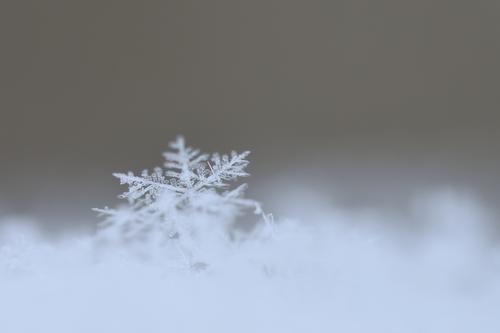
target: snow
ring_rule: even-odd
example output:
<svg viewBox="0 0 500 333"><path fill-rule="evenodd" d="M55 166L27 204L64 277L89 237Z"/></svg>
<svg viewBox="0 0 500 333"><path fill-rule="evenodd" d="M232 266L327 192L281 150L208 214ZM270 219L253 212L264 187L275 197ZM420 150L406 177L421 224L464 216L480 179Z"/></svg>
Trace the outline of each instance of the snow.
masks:
<svg viewBox="0 0 500 333"><path fill-rule="evenodd" d="M157 168L151 173L116 175L130 189L122 195L128 203L116 209L98 210L107 216L97 235L69 235L57 240L45 238L36 230L37 220L27 223L13 217L0 223L0 333L161 332L344 332L500 332L498 310L500 306L500 250L487 231L492 215L473 197L450 191L424 194L415 204L417 232L405 233L394 227L411 225L404 219L381 211L347 210L314 200L304 191L301 199L292 201L282 192L283 205L309 212L309 217L296 219L281 217L275 222L261 210L259 203L243 197L245 185L226 191L232 180L245 175L248 153L227 155L205 154L187 146L181 137L170 146L178 151L165 154L167 169ZM253 229L243 231L236 228L234 222L253 209L258 221Z"/></svg>
<svg viewBox="0 0 500 333"><path fill-rule="evenodd" d="M68 238L53 243L37 238L35 234L21 238L14 228L2 234L0 293L0 331L6 333L31 332L282 332L469 332L499 332L498 310L500 303L500 260L498 248L488 243L480 226L486 223L486 213L477 203L463 197L447 194L433 196L421 207L423 222L433 226L412 241L385 228L365 227L370 221L379 223L384 216L352 213L337 209L323 210L323 217L310 223L289 221L278 223L274 238L249 238L215 250L209 268L200 270L174 265L165 257L142 258L113 247L96 248L93 237ZM6 259L14 253L18 256L16 260Z"/></svg>

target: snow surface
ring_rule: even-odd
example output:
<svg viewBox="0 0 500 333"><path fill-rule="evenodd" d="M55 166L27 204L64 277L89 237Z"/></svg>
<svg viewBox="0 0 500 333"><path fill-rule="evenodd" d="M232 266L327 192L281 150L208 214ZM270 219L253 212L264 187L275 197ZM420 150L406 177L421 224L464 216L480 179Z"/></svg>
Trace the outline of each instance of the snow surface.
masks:
<svg viewBox="0 0 500 333"><path fill-rule="evenodd" d="M427 197L418 207L421 230L411 233L402 233L389 226L403 222L380 212L356 212L326 207L308 207L315 212L313 221L278 221L274 237L242 240L219 250L207 268L199 270L177 266L166 260L134 257L118 248L96 246L93 236L69 237L56 241L48 241L29 228L23 229L12 220L0 230L0 333L157 332L464 332L500 332L500 252L483 227L489 220L487 212L471 198L451 193L442 193Z"/></svg>

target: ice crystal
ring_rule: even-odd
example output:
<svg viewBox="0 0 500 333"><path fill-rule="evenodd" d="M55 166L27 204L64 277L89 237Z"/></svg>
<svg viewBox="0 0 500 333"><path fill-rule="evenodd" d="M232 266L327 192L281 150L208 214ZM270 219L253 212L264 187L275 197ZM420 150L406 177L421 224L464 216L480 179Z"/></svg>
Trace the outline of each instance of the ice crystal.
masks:
<svg viewBox="0 0 500 333"><path fill-rule="evenodd" d="M151 172L144 170L138 175L131 172L113 174L119 179L121 184L128 186L128 190L119 196L127 200L129 204L113 209L94 209L105 216L100 233L103 239L134 246L147 255L151 254L153 248L166 257L174 257L191 267L206 267L206 262L201 261L222 244L227 244L230 237L228 227L246 210L250 209L255 214L260 216L267 227L272 224L272 216L264 214L259 202L243 197L247 185L243 184L231 189L231 183L239 178L249 176L245 170L249 163L247 159L249 152L224 154L205 154L194 148L187 146L183 137L179 136L176 140L170 143L171 150L163 154L165 160L164 167L156 167Z"/></svg>

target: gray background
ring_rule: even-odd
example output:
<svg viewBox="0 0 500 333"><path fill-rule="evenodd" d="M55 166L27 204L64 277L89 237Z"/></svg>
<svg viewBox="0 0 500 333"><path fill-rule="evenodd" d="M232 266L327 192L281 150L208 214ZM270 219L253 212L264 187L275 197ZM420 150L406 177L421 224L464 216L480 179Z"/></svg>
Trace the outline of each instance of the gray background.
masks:
<svg viewBox="0 0 500 333"><path fill-rule="evenodd" d="M325 201L342 205L387 207L403 211L414 193L446 185L472 192L494 208L500 203L499 154L500 4L496 1L385 0L313 1L106 1L5 1L0 2L0 159L0 215L18 214L38 217L44 225L54 227L83 225L96 220L89 208L114 203L120 189L110 174L114 171L136 170L161 164L161 153L174 136L182 132L192 144L208 150L252 149L252 194L273 204L292 184L299 188L309 187L325 195Z"/></svg>

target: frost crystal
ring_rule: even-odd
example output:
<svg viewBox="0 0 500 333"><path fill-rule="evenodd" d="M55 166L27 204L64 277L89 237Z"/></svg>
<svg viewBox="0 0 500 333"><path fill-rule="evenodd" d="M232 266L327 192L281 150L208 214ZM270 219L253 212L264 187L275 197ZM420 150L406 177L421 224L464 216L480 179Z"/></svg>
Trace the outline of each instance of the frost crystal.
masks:
<svg viewBox="0 0 500 333"><path fill-rule="evenodd" d="M183 137L178 137L175 141L170 143L171 150L163 154L165 159L164 168L157 167L151 172L144 170L139 176L132 173L115 173L121 184L128 186L128 190L119 196L129 203L116 209L103 208L94 210L106 216L99 234L107 241L119 242L136 249L148 256L160 252L161 256L175 258L192 268L206 267L207 263L223 244L227 245L231 235L227 229L243 211L250 209L261 217L267 227L272 225L272 216L264 214L258 202L244 198L246 183L230 190L230 182L249 175L245 170L249 163L247 159L249 152L238 153L234 152L228 155L212 154L203 154L199 150L187 146Z"/></svg>

